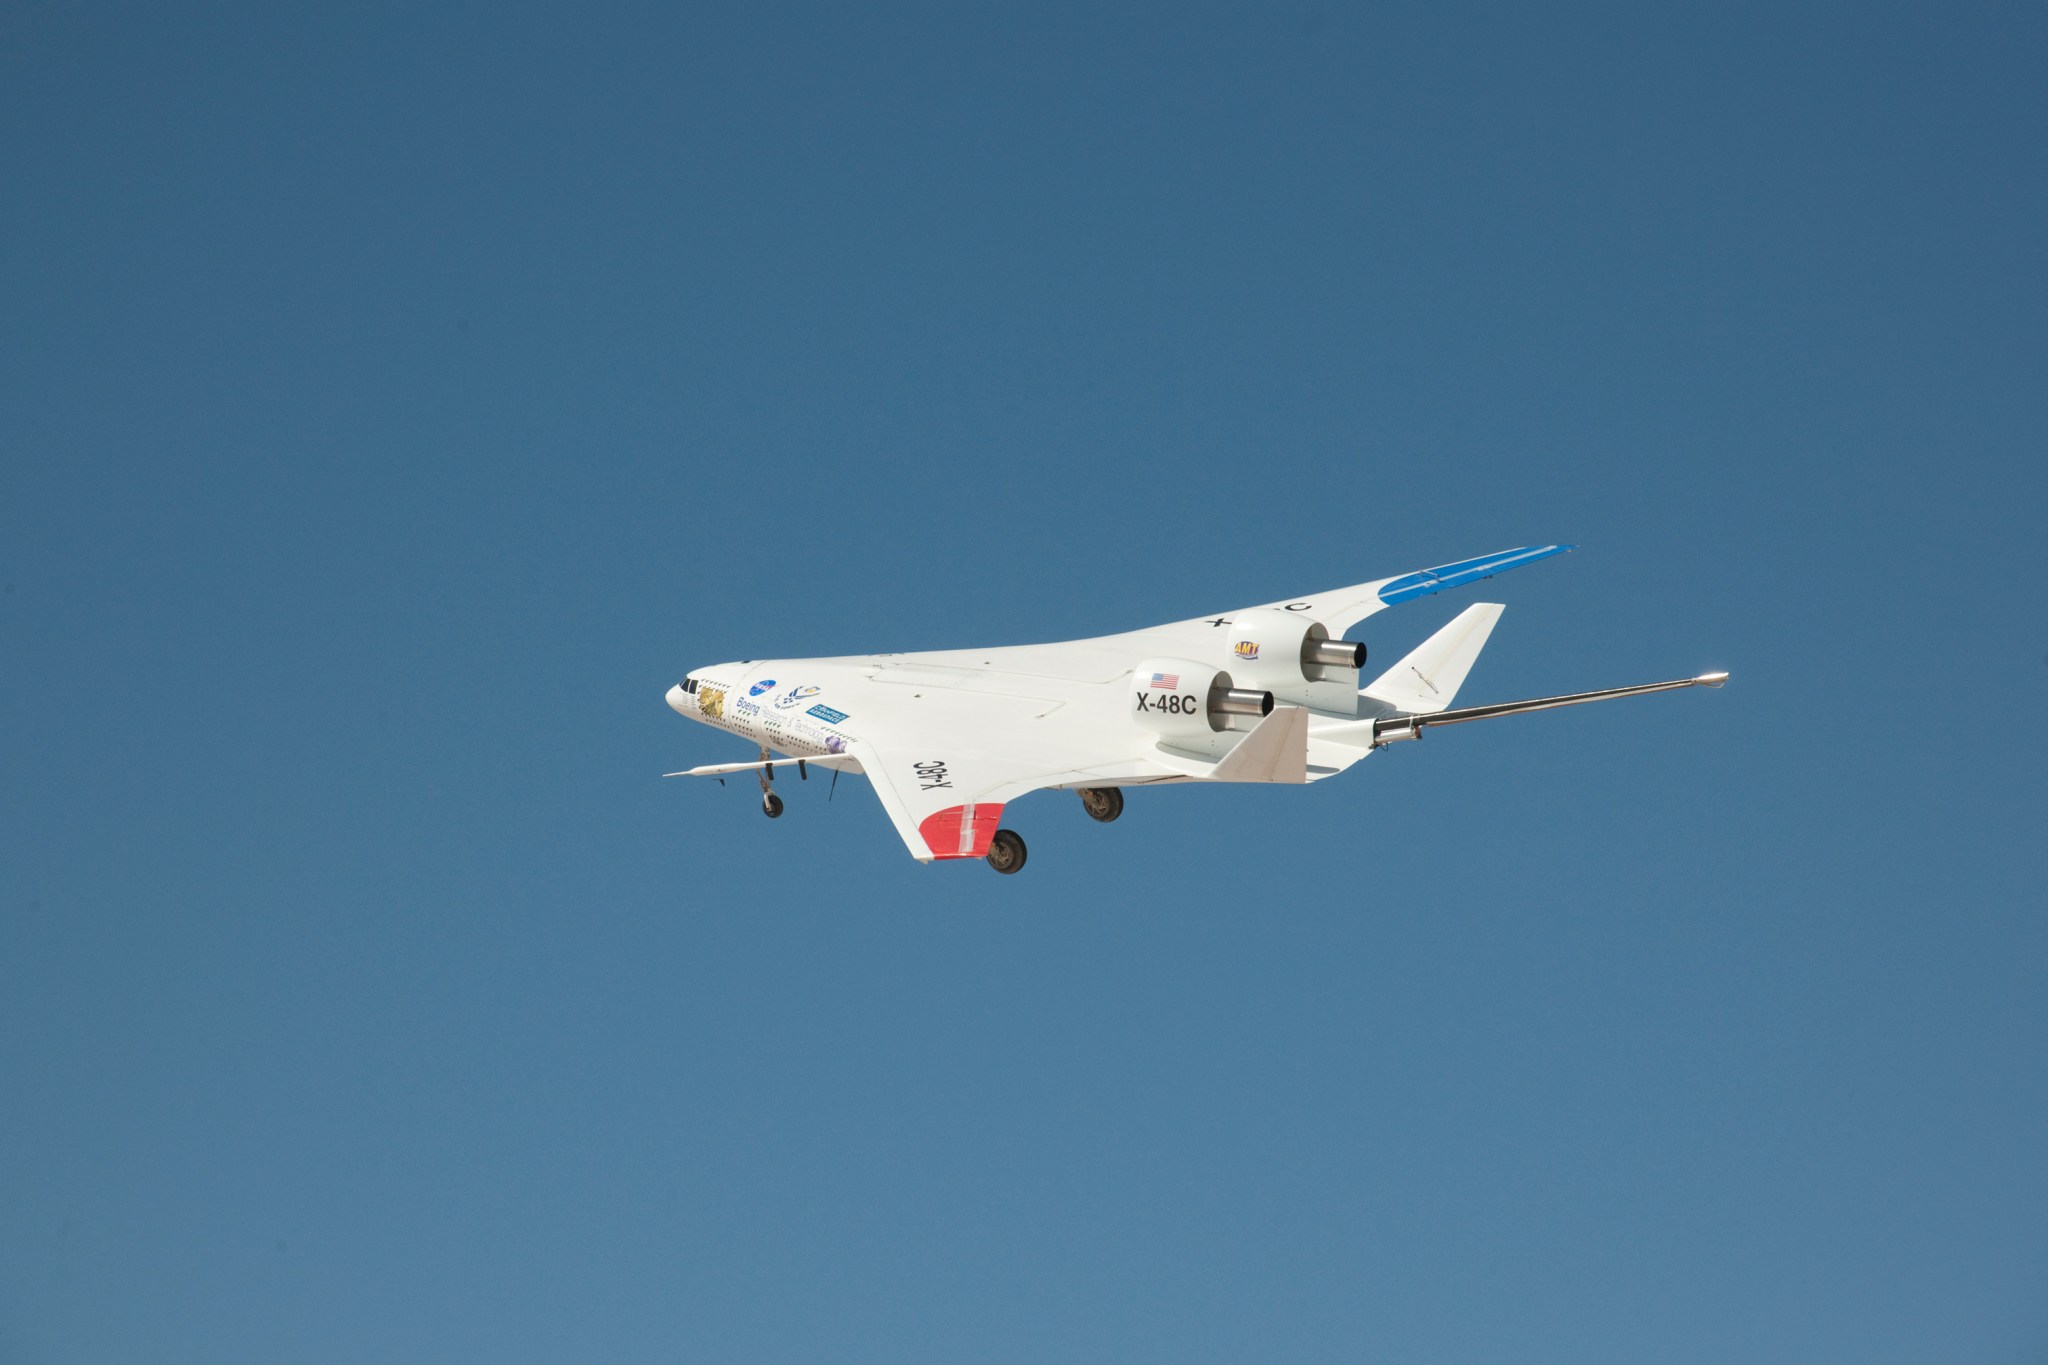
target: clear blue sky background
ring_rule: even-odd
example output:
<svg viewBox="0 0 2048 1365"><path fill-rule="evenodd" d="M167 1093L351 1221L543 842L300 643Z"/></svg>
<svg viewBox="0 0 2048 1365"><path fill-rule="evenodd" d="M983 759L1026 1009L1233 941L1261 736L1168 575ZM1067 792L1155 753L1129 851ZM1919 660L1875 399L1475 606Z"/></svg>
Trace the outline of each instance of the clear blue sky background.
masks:
<svg viewBox="0 0 2048 1365"><path fill-rule="evenodd" d="M0 35L0 1360L13 1361L2020 1361L2048 1360L2048 940L2043 897L2047 20L2035 5L1967 5L755 9L12 5ZM1732 668L1731 687L1441 733L1313 789L1143 792L1113 828L1052 793L1010 808L1033 853L1021 877L909 861L862 780L788 787L789 815L770 825L747 790L656 779L746 748L670 714L661 693L691 665L738 657L940 647L1092 635L1549 540L1580 552L1376 617L1359 633L1388 660L1474 599L1510 605L1464 696L1477 702Z"/></svg>

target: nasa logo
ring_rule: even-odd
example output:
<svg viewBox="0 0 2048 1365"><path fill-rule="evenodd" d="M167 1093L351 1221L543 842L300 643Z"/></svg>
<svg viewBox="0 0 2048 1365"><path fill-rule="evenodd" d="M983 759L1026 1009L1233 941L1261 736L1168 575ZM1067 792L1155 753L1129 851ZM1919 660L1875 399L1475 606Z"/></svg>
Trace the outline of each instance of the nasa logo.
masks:
<svg viewBox="0 0 2048 1365"><path fill-rule="evenodd" d="M770 690L776 686L776 679L768 678L758 682L750 688L749 695L757 697Z"/></svg>
<svg viewBox="0 0 2048 1365"><path fill-rule="evenodd" d="M1252 641L1240 641L1234 647L1234 653L1240 660L1251 661L1258 659L1260 648L1259 643Z"/></svg>

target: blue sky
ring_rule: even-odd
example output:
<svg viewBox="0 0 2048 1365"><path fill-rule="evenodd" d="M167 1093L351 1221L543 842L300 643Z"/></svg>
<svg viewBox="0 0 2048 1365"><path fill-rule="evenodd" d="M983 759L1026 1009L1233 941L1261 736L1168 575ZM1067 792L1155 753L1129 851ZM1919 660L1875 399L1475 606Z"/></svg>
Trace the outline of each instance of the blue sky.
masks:
<svg viewBox="0 0 2048 1365"><path fill-rule="evenodd" d="M825 9L434 7L16 7L0 44L0 702L0 1358L27 1362L473 1360L2042 1360L2048 1346L2048 930L2043 927L2043 218L2047 23L2029 6ZM684 669L719 660L1093 635L1552 540L1579 552L1375 617L1358 633L1390 659L1475 599L1509 606L1464 695L1475 702L1733 669L1730 687L1439 733L1309 791L1150 791L1107 829L1054 793L1010 809L1033 854L1022 876L910 862L862 782L797 786L772 826L746 792L654 777L746 752L661 705Z"/></svg>

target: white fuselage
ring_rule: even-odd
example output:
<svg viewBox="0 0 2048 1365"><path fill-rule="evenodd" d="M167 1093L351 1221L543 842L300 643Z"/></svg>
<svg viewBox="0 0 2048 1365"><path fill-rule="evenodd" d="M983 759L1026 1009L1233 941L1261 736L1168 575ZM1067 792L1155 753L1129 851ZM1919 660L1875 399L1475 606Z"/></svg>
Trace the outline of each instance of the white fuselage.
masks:
<svg viewBox="0 0 2048 1365"><path fill-rule="evenodd" d="M795 757L817 757L844 752L847 740L857 735L855 687L865 680L842 660L756 661L713 666L695 671L667 693L668 704L682 715L738 735L760 746Z"/></svg>

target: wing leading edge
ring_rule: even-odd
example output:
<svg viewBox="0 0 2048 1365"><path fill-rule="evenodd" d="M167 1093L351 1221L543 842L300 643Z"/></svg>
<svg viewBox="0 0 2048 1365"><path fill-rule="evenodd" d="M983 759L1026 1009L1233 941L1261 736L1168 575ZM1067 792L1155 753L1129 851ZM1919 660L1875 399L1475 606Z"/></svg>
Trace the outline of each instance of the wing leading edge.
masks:
<svg viewBox="0 0 2048 1365"><path fill-rule="evenodd" d="M1385 608L1483 579L1575 549L1574 545L1551 545L1518 548L1288 601L1261 604L1267 608L1299 612L1321 622L1334 635Z"/></svg>

